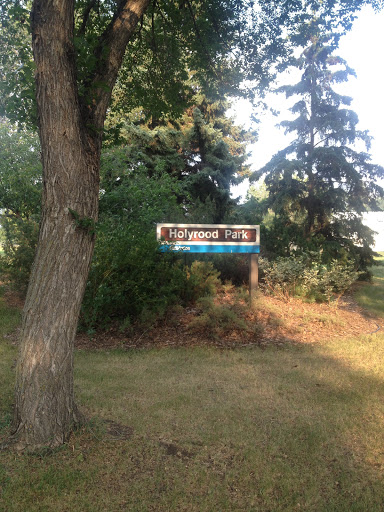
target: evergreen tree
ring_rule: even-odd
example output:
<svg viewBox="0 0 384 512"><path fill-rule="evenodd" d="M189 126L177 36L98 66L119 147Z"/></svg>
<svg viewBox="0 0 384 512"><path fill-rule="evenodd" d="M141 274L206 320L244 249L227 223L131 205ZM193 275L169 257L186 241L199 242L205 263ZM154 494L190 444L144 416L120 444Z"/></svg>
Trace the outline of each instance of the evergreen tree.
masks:
<svg viewBox="0 0 384 512"><path fill-rule="evenodd" d="M236 202L230 195L230 186L240 182L248 171L246 145L255 135L247 132L233 124L233 120L226 117L225 113L228 108L228 103L224 101L209 102L204 96L188 113L185 134L184 166L183 173L184 187L191 200L193 206L211 204L211 218L196 220L220 223L224 221Z"/></svg>
<svg viewBox="0 0 384 512"><path fill-rule="evenodd" d="M383 190L378 181L384 174L384 168L371 163L369 154L355 148L364 143L368 152L370 144L370 138L367 131L357 131L358 117L349 107L352 101L350 97L342 96L335 91L334 85L346 81L353 73L344 60L334 55L330 37L321 34L316 21L311 23L310 38L296 65L302 72L300 81L294 85L281 87L277 91L286 93L286 97L298 97L291 110L296 115L295 119L281 123L287 132L296 132L297 137L290 145L276 154L267 165L253 175L256 180L264 175L269 196L265 206L275 212L275 231L284 230L291 233L292 240L283 240L301 250L319 247L324 251L324 258L346 255L353 256L364 268L369 262L373 253L369 248L373 241L371 231L362 224L361 213L370 209L379 209L377 202L383 195ZM287 252L287 246L279 252Z"/></svg>
<svg viewBox="0 0 384 512"><path fill-rule="evenodd" d="M204 222L222 222L236 202L230 195L230 185L240 182L248 171L246 145L255 135L251 132L247 132L234 124L233 119L226 117L226 112L229 106L227 100L211 101L205 96L196 94L194 104L187 109L179 119L156 120L152 119L147 123L144 119L131 117L127 120L119 120L121 142L118 147L110 147L104 151L103 159L115 159L114 172L109 164L107 173L103 175L102 188L121 186L123 175L134 170L145 168L149 178L165 172L176 178L180 182L179 203L183 204L189 221ZM118 118L114 117L112 121L115 125Z"/></svg>

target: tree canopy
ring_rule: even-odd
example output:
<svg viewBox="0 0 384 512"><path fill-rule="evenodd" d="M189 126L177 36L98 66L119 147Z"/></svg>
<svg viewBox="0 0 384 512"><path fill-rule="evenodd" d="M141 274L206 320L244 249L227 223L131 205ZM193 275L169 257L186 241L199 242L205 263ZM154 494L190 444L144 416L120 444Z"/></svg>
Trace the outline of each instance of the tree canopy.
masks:
<svg viewBox="0 0 384 512"><path fill-rule="evenodd" d="M315 12L320 16L323 24L332 29L335 40L346 30L350 28L357 10L367 3L380 9L383 0L328 0L321 2L315 0L285 1L220 0L208 1L179 0L175 2L168 0L147 1L146 15L141 14L135 29L129 36L129 49L120 65L116 84L108 83L107 72L104 64L112 28L124 9L122 0L79 0L74 3L74 27L72 55L74 62L79 99L84 105L84 114L89 114L97 98L101 99L100 89L109 99L114 88L111 108L126 112L138 107L149 117L159 118L168 114L181 115L186 105L192 103L197 86L213 98L220 98L226 93L252 96L265 88L281 69L289 63L294 48L303 43L308 21ZM36 125L37 119L33 78L35 69L30 41L32 0L4 0L0 8L1 31L0 42L2 49L0 57L0 114L6 114L13 121Z"/></svg>

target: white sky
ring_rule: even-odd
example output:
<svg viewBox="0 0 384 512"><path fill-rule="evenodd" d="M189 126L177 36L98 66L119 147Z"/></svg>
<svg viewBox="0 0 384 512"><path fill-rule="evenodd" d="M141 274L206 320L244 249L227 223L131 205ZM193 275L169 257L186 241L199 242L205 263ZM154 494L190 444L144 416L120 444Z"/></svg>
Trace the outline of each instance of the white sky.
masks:
<svg viewBox="0 0 384 512"><path fill-rule="evenodd" d="M370 152L373 162L384 166L384 67L382 61L382 55L384 51L384 12L375 13L371 7L364 7L355 21L352 30L341 39L339 49L335 53L344 59L347 63L357 74L357 78L350 77L349 81L339 87L337 91L354 98L350 108L359 116L358 130L367 130L374 138ZM289 141L283 130L274 126L279 122L290 117L288 110L289 106L283 95L270 95L271 105L275 106L281 113L278 118L267 114L259 126L259 137L258 142L249 148L252 152L251 162L253 170L256 170L269 161L274 154L288 145ZM242 103L236 109L236 121L240 124L249 125L249 105ZM234 196L246 194L247 185L243 184L232 191ZM291 80L285 83L295 83L295 79Z"/></svg>

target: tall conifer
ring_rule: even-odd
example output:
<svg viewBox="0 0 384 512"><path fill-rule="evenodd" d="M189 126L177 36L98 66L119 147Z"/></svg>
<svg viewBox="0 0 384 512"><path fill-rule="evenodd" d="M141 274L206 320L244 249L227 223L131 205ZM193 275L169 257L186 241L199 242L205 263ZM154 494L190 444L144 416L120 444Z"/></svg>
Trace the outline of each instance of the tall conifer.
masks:
<svg viewBox="0 0 384 512"><path fill-rule="evenodd" d="M355 74L342 58L335 56L331 36L321 33L317 21L313 21L308 32L307 44L295 64L301 72L301 78L297 84L280 87L278 91L297 100L290 110L295 115L294 119L281 123L287 133L296 133L296 139L284 149L280 151L261 169L254 174L254 180L264 175L269 197L265 207L275 212L275 229L286 229L295 234L289 244L297 250L319 249L324 251L324 257L353 256L364 268L371 260L372 252L369 248L373 241L371 231L363 225L361 215L364 211L380 209L377 202L384 195L379 180L384 177L384 170L381 166L373 164L368 153L371 138L367 132L357 130L358 116L349 108L352 98L336 93L335 86L348 80L349 76Z"/></svg>

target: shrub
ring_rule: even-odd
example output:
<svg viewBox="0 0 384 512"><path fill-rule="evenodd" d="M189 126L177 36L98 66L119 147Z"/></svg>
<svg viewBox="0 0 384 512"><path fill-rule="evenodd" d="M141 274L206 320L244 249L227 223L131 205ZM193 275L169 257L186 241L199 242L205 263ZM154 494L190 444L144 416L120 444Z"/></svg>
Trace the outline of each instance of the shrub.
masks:
<svg viewBox="0 0 384 512"><path fill-rule="evenodd" d="M121 167L114 165L115 152L111 152L111 162L105 163L102 175L102 192L100 200L100 218L97 228L95 250L81 312L80 326L88 330L98 327L104 328L116 321L127 327L138 321L144 324L151 324L156 317L164 314L167 308L179 300L180 293L186 286L185 272L179 255L159 253L154 224L181 215L181 207L177 204L176 195L178 188L176 180L169 176L161 174L148 177L144 168L139 168L133 171L126 169L126 162L120 162Z"/></svg>
<svg viewBox="0 0 384 512"><path fill-rule="evenodd" d="M264 285L267 291L273 294L286 298L295 295L299 286L303 280L303 276L306 265L302 257L292 257L278 258L273 262L269 264L265 259L261 263L264 275Z"/></svg>
<svg viewBox="0 0 384 512"><path fill-rule="evenodd" d="M214 268L213 263L202 261L194 261L189 268L186 266L186 275L187 279L186 283L186 287L182 297L185 303L193 302L202 297L215 295L221 283L219 278L220 272Z"/></svg>
<svg viewBox="0 0 384 512"><path fill-rule="evenodd" d="M230 281L237 286L247 283L249 278L249 255L233 254L219 254L212 257L212 261L215 267L220 273L221 279L223 282Z"/></svg>
<svg viewBox="0 0 384 512"><path fill-rule="evenodd" d="M268 292L286 299L296 295L321 301L327 300L329 302L336 296L337 301L342 296L359 277L359 273L355 270L352 262L339 262L335 260L328 265L324 265L319 262L315 255L311 254L307 254L302 256L292 256L285 258L277 258L272 264L266 260L261 260L261 266L263 270L264 276L263 280L265 288Z"/></svg>
<svg viewBox="0 0 384 512"><path fill-rule="evenodd" d="M98 227L98 237L82 307L80 322L81 327L88 330L97 327L105 328L115 321L122 322L129 325L141 318L142 323L150 323L156 316L163 315L169 305L176 303L185 285L185 273L180 261L171 254L165 254L159 253L154 230L147 232L139 232L123 225L111 227L109 221Z"/></svg>
<svg viewBox="0 0 384 512"><path fill-rule="evenodd" d="M197 300L203 296L213 295L220 284L219 275L211 263L196 261L189 267L184 265L179 255L159 252L154 230L136 237L125 227L110 229L105 225L99 229L98 240L83 302L80 320L80 327L89 331L99 327L104 328L117 321L124 328L130 328L134 322L148 326L164 315L169 308L180 303L184 305Z"/></svg>
<svg viewBox="0 0 384 512"><path fill-rule="evenodd" d="M351 286L359 277L360 273L355 270L351 261L344 265L337 261L333 261L323 273L320 280L319 287L325 298L329 302L336 293L337 302L340 298Z"/></svg>
<svg viewBox="0 0 384 512"><path fill-rule="evenodd" d="M196 332L200 331L204 331L204 335L217 339L223 331L232 330L249 330L247 323L229 306L221 305L215 305L211 297L202 297L197 301L197 305L201 308L201 314L194 319L189 325L189 329Z"/></svg>

